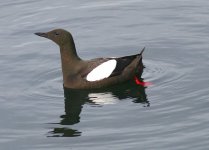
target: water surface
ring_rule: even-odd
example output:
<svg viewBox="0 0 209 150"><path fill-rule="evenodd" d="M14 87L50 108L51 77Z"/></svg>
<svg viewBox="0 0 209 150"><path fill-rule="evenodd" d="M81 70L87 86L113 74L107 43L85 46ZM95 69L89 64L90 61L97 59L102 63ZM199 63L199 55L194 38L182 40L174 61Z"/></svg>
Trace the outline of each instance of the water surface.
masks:
<svg viewBox="0 0 209 150"><path fill-rule="evenodd" d="M1 2L0 7L1 11L0 18L0 64L1 82L0 91L0 149L9 150L13 149L20 150L35 150L57 149L61 150L74 149L78 150L89 149L95 149L104 150L108 149L123 150L131 149L170 150L184 149L197 150L204 150L209 148L208 108L209 104L208 84L209 78L209 51L209 32L208 28L209 20L208 10L209 4L206 0L193 1L185 0L174 0L170 1L162 0L132 0L128 1L122 0L115 1L109 0L104 2L94 1L51 1L47 0L43 1L20 0ZM58 46L48 40L34 35L35 32L48 31L56 28L64 28L73 34L79 55L84 59L89 59L97 57L122 56L138 53L145 45L146 49L143 60L146 67L142 76L144 80L152 82L153 86L146 88L124 85L119 88L104 91L72 93L65 99L62 84L62 76Z"/></svg>

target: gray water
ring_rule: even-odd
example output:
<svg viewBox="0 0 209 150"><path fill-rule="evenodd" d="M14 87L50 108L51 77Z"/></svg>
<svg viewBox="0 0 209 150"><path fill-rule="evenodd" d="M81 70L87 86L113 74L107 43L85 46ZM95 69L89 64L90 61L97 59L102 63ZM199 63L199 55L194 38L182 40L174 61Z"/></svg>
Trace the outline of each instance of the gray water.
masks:
<svg viewBox="0 0 209 150"><path fill-rule="evenodd" d="M134 150L138 149L155 150L204 150L209 149L209 94L208 89L209 75L209 0L172 0L168 1L164 0L127 0L89 1L58 1L9 0L0 2L0 71L1 75L0 82L0 150L67 150L71 149L76 150L105 150L109 149L120 150ZM62 77L59 51L57 46L49 40L36 36L32 33L43 31L48 31L57 28L63 28L71 32L74 37L78 53L84 60L99 57L123 56L138 53L145 45L146 49L143 59L145 67L142 77L146 80L154 84L146 88L139 89L138 94L133 96L133 89L124 94L125 89L116 92L110 91L70 95L70 100L64 98L64 93L62 85Z"/></svg>

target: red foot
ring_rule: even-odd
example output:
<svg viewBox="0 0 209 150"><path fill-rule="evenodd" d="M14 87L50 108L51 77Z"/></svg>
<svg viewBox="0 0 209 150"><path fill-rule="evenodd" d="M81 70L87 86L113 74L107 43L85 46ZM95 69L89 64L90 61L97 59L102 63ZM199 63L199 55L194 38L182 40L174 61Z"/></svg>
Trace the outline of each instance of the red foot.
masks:
<svg viewBox="0 0 209 150"><path fill-rule="evenodd" d="M144 82L140 81L135 75L134 79L136 84L139 85L146 87L145 86L147 87L148 86L154 85L150 82Z"/></svg>

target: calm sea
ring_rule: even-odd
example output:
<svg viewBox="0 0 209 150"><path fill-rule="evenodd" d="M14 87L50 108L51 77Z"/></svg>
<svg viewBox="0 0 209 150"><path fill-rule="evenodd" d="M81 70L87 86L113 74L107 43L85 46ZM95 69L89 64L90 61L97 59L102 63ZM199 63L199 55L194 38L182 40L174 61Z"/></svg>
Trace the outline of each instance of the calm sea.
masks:
<svg viewBox="0 0 209 150"><path fill-rule="evenodd" d="M209 75L209 0L203 0L154 0L123 0L91 1L83 0L79 1L33 0L7 0L0 3L0 108L0 150L7 150L117 150L209 150ZM63 28L71 32L74 37L78 53L83 59L89 59L97 57L125 56L137 53L145 46L146 48L143 59L145 67L142 77L146 80L154 84L146 88L125 85L103 91L67 93L66 99L64 95L59 50L57 45L48 40L34 35L33 33L49 31L56 28Z"/></svg>

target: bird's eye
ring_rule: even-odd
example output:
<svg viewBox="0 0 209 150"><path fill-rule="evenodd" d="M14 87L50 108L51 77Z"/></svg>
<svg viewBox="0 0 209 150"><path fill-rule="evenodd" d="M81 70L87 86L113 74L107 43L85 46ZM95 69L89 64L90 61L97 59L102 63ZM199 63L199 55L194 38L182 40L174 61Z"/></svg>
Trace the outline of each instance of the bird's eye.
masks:
<svg viewBox="0 0 209 150"><path fill-rule="evenodd" d="M56 35L59 35L59 33L57 32L53 33Z"/></svg>

